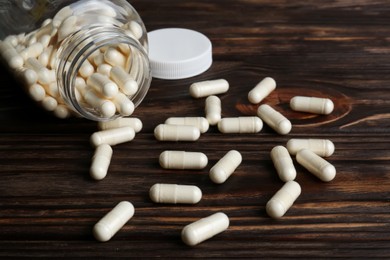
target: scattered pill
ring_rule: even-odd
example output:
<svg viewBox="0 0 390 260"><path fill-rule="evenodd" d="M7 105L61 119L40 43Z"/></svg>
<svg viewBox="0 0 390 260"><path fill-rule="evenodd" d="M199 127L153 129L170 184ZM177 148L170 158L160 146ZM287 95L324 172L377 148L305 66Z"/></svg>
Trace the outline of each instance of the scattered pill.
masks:
<svg viewBox="0 0 390 260"><path fill-rule="evenodd" d="M266 77L255 86L248 94L248 99L251 103L256 104L260 103L263 99L269 95L276 87L276 83L274 79L270 77Z"/></svg>
<svg viewBox="0 0 390 260"><path fill-rule="evenodd" d="M235 150L231 150L226 154L210 169L209 174L210 179L215 183L220 184L225 182L233 173L236 169L241 163L242 162L242 158L241 154L237 151Z"/></svg>
<svg viewBox="0 0 390 260"><path fill-rule="evenodd" d="M104 97L111 98L117 95L118 93L118 86L107 77L99 73L95 73L88 77L88 78L86 82L88 86L90 86L94 88L97 92L102 94Z"/></svg>
<svg viewBox="0 0 390 260"><path fill-rule="evenodd" d="M290 101L290 108L296 111L327 115L331 113L333 111L334 107L333 101L327 98L310 97L300 96L295 96L297 97L293 97Z"/></svg>
<svg viewBox="0 0 390 260"><path fill-rule="evenodd" d="M90 140L91 140L91 144L96 147L102 144L108 144L112 146L118 144L126 142L133 140L135 136L135 132L133 128L131 127L123 127L119 128L111 129L99 131L92 134Z"/></svg>
<svg viewBox="0 0 390 260"><path fill-rule="evenodd" d="M225 133L259 133L263 126L262 120L258 117L246 116L248 117L243 117L225 118L221 119L218 123L218 128L220 132Z"/></svg>
<svg viewBox="0 0 390 260"><path fill-rule="evenodd" d="M1 55L7 63L11 68L15 69L19 68L23 66L24 62L23 58L21 57L17 51L10 43L6 42L1 42L0 47L0 51Z"/></svg>
<svg viewBox="0 0 390 260"><path fill-rule="evenodd" d="M287 148L290 154L292 155L296 155L300 150L304 149L308 149L312 151L318 155L322 157L327 157L331 156L334 152L335 151L335 147L332 141L325 139L290 139L287 143Z"/></svg>
<svg viewBox="0 0 390 260"><path fill-rule="evenodd" d="M118 204L100 220L96 223L93 229L93 234L96 239L101 242L105 242L110 240L133 216L134 214L134 207L129 201L123 201Z"/></svg>
<svg viewBox="0 0 390 260"><path fill-rule="evenodd" d="M209 96L205 101L205 110L206 118L208 121L210 125L216 125L221 119L221 100L216 96Z"/></svg>
<svg viewBox="0 0 390 260"><path fill-rule="evenodd" d="M138 90L138 85L136 81L132 78L131 79L130 75L121 67L116 66L111 69L110 74L111 79L116 83L123 92L124 94L129 95L134 95Z"/></svg>
<svg viewBox="0 0 390 260"><path fill-rule="evenodd" d="M202 196L202 192L197 186L189 185L165 184L155 184L150 188L149 195L152 201L156 203L161 203L184 204L196 204L201 200Z"/></svg>
<svg viewBox="0 0 390 260"><path fill-rule="evenodd" d="M229 88L229 84L226 80L222 79L219 79L215 80L211 80L194 83L191 85L189 91L190 91L190 95L195 98L199 98L214 95L221 94L227 92Z"/></svg>
<svg viewBox="0 0 390 260"><path fill-rule="evenodd" d="M45 90L42 85L38 84L34 84L30 86L29 85L28 91L32 99L38 102L43 100L45 98L46 94Z"/></svg>
<svg viewBox="0 0 390 260"><path fill-rule="evenodd" d="M59 104L54 110L53 112L55 116L59 117L57 118L63 118L61 119L68 118L70 115L70 111L65 105Z"/></svg>
<svg viewBox="0 0 390 260"><path fill-rule="evenodd" d="M154 134L156 139L160 141L194 141L198 140L200 136L200 132L198 128L194 126L178 125L159 124L154 130Z"/></svg>
<svg viewBox="0 0 390 260"><path fill-rule="evenodd" d="M106 144L101 144L96 147L94 155L92 159L92 163L90 169L90 175L93 179L98 180L102 180L107 174L108 169L110 164L113 152L113 151L110 145Z"/></svg>
<svg viewBox="0 0 390 260"><path fill-rule="evenodd" d="M334 166L327 161L310 150L306 149L302 149L304 150L301 150L297 153L296 158L297 162L305 168L310 172L321 180L325 182L328 182L334 179L336 175L336 170Z"/></svg>
<svg viewBox="0 0 390 260"><path fill-rule="evenodd" d="M201 133L204 133L208 131L209 127L209 123L207 119L203 117L169 117L165 122L165 124L178 125L191 125L196 127L199 129Z"/></svg>
<svg viewBox="0 0 390 260"><path fill-rule="evenodd" d="M48 111L54 111L57 107L58 103L56 99L50 96L48 96L46 95L42 100L41 105L42 103L43 108L47 110Z"/></svg>
<svg viewBox="0 0 390 260"><path fill-rule="evenodd" d="M291 122L280 113L267 104L262 104L264 105L259 106L257 113L260 118L268 125L272 128L278 133L282 135L286 135L290 132L292 127Z"/></svg>
<svg viewBox="0 0 390 260"><path fill-rule="evenodd" d="M296 176L296 170L294 166L293 162L288 151L285 147L281 146L275 146L271 151L271 158L275 167L277 172L280 179L285 182L294 180Z"/></svg>
<svg viewBox="0 0 390 260"><path fill-rule="evenodd" d="M297 199L301 193L301 187L297 182L293 181L288 181L283 185L281 189L279 189L267 203L266 206L266 211L269 216L273 218L279 218L285 215L285 214Z"/></svg>
<svg viewBox="0 0 390 260"><path fill-rule="evenodd" d="M160 154L159 158L159 162L161 167L167 169L202 169L206 167L208 163L208 158L204 153L198 152L173 151L165 151Z"/></svg>
<svg viewBox="0 0 390 260"><path fill-rule="evenodd" d="M207 217L203 218L184 227L181 233L182 241L186 244L190 246L194 246L228 229L229 225L229 219L227 215L221 212L219 212Z"/></svg>
<svg viewBox="0 0 390 260"><path fill-rule="evenodd" d="M16 70L16 75L22 79L26 86L30 86L36 83L37 83L38 77L38 76L34 70L27 68L20 68Z"/></svg>

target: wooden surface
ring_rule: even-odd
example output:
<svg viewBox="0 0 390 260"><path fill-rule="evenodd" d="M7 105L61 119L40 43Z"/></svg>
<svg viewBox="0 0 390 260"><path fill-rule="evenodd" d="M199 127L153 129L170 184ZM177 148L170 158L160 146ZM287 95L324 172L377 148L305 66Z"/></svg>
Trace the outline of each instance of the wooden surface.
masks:
<svg viewBox="0 0 390 260"><path fill-rule="evenodd" d="M143 1L133 0L133 4L142 17L149 31L166 27L180 27L198 30L208 36L213 44L214 63L208 71L196 77L175 81L153 80L149 93L134 115L143 121L144 127L133 142L116 146L108 175L103 181L92 181L88 172L93 150L89 144L89 137L96 129L96 123L81 119L59 120L44 112L23 91L20 85L2 68L0 78L0 258L29 257L71 258L114 257L258 257L275 258L290 257L321 258L338 257L377 257L390 258L390 60L390 3L386 1L302 1ZM188 86L195 81L222 78L228 79L231 87L227 94L221 95L224 116L255 115L257 107L247 102L247 92L265 76L275 77L278 87L265 101L286 115L293 122L293 130L288 136L280 136L266 126L259 134L222 135L214 126L196 142L157 142L153 135L153 128L170 116L203 116L204 99L192 99L188 93ZM328 138L335 143L336 151L328 160L337 168L337 176L331 183L323 183L296 164L298 173L297 180L302 186L302 194L283 218L275 221L266 215L265 204L283 184L277 177L269 153L275 145L284 145L292 137L309 138ZM227 231L193 248L181 243L180 232L185 225L219 211L226 213L230 218L231 225ZM98 243L92 236L92 227L105 213L123 199L132 202L137 210L133 219L108 243ZM153 204L148 197L148 190L155 183L198 184L204 195L200 203L193 206ZM202 151L209 157L209 167L200 171L185 171L163 170L158 163L158 154L167 149ZM290 111L288 101L295 95L311 95L331 98L335 103L335 110L330 116L318 116ZM243 162L227 182L221 185L212 184L208 176L209 168L231 148L242 152Z"/></svg>

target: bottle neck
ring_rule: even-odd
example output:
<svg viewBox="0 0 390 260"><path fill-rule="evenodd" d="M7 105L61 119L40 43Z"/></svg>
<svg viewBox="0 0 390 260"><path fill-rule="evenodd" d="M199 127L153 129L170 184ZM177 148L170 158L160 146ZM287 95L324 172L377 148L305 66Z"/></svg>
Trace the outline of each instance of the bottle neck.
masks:
<svg viewBox="0 0 390 260"><path fill-rule="evenodd" d="M118 48L118 46L125 46L129 51L127 55L124 69L138 84L138 89L136 93L127 97L133 102L135 107L139 105L145 96L149 88L151 80L151 74L146 46L145 48L133 36L126 34L126 30L116 27L97 26L80 30L72 35L67 37L61 44L57 53L57 61L56 68L58 88L63 99L75 112L85 118L97 121L101 121L113 119L122 116L118 113L108 117L102 113L96 105L86 101L84 97L86 87L80 89L80 86L76 85L77 79L80 75L79 71L85 63L90 63L96 72L97 66L93 61L92 57L98 52L111 47ZM83 80L87 81L86 76Z"/></svg>

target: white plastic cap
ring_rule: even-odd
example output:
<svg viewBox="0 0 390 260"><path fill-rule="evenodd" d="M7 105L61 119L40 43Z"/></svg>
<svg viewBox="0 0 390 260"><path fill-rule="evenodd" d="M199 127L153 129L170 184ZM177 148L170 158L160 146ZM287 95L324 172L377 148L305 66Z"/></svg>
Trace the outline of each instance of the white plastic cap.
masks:
<svg viewBox="0 0 390 260"><path fill-rule="evenodd" d="M163 79L180 79L187 78L198 75L207 70L212 65L212 45L210 40L204 35L196 31L178 28L167 28L148 32L149 46L149 58L153 77Z"/></svg>

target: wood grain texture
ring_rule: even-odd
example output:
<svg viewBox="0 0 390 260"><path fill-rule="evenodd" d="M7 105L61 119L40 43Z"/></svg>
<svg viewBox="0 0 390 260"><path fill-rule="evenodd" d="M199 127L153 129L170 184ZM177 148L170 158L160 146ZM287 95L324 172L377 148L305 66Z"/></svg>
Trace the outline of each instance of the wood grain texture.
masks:
<svg viewBox="0 0 390 260"><path fill-rule="evenodd" d="M106 178L98 182L91 179L88 173L93 150L89 143L89 137L96 129L96 123L81 119L60 120L46 113L29 99L15 79L2 67L0 81L0 258L7 259L22 257L112 258L153 257L240 258L247 257L282 258L286 257L321 258L339 257L354 258L390 258L390 44L390 5L388 1L349 0L323 1L252 0L230 1L135 1L131 2L139 12L149 31L166 27L180 27L199 30L212 40L214 63L208 71L193 78L173 81L153 80L150 91L134 115L143 121L144 127L133 142L115 146L113 158ZM214 126L196 142L158 142L153 135L153 128L170 116L198 116L204 114L204 99L193 99L187 94L190 83L202 80L224 78L230 82L230 91L221 96L224 117L256 114L257 106L247 102L247 93L265 76L275 77L277 88L264 102L270 104L287 116L294 123L290 135L279 136L266 126L259 134L222 135ZM336 151L328 160L337 168L337 176L331 183L323 183L295 163L303 193L283 218L276 220L269 218L265 211L265 204L283 184L278 178L269 154L274 145L283 145L293 137L308 138L328 138L335 143ZM221 210L230 217L231 225L227 231L192 249L180 241L180 230L189 223ZM198 185L205 195L198 205L188 206L153 204L148 196L148 189L156 182ZM134 218L108 243L99 243L92 237L92 227L102 216L121 200L131 201L135 207ZM209 157L209 167L200 171L163 170L158 163L158 154L167 149L202 151ZM310 95L331 98L335 103L335 110L331 115L321 116L295 112L288 107L289 99L296 95ZM227 182L221 185L212 184L207 171L230 149L240 150L244 161Z"/></svg>

